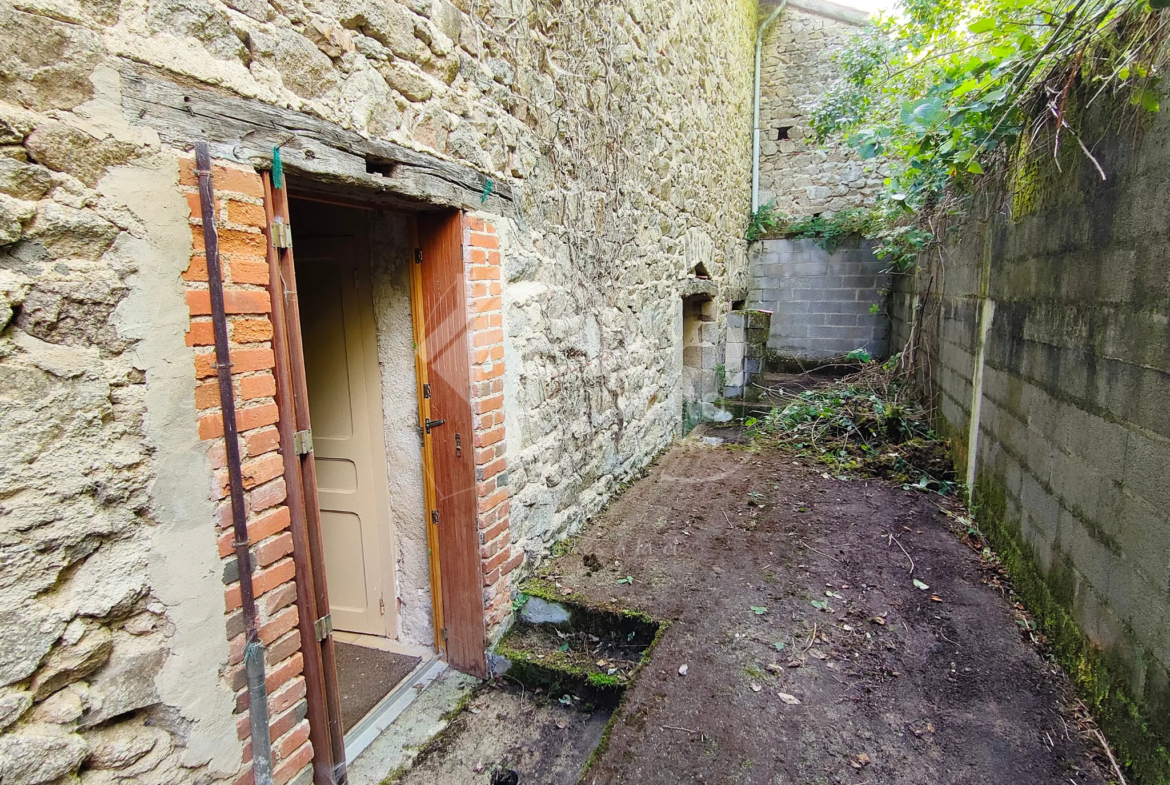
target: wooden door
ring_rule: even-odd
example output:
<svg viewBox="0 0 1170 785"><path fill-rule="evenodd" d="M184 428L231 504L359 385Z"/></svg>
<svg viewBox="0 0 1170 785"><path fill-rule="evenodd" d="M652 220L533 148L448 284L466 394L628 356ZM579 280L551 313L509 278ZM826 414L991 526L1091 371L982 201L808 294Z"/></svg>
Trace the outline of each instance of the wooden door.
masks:
<svg viewBox="0 0 1170 785"><path fill-rule="evenodd" d="M392 530L390 520L376 327L368 254L365 243L353 237L300 240L297 245L296 269L299 285L301 332L306 372L324 554L334 629L394 638L397 631Z"/></svg>
<svg viewBox="0 0 1170 785"><path fill-rule="evenodd" d="M423 420L433 423L424 437L424 449L429 452L434 504L430 525L436 529L441 582L443 643L450 666L485 679L487 675L482 577L477 522L469 346L462 241L462 213L452 212L419 214L417 221L421 259L421 339L419 348L425 368L426 386L421 408Z"/></svg>

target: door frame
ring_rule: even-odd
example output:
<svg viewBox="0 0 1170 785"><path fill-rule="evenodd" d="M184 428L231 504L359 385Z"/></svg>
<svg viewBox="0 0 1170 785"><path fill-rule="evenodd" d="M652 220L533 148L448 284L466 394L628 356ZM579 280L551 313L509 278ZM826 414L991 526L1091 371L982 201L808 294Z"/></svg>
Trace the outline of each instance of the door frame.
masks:
<svg viewBox="0 0 1170 785"><path fill-rule="evenodd" d="M298 626L303 653L311 740L314 750L314 785L330 785L347 782L344 736L337 679L336 650L327 612L329 604L315 467L311 451L298 453L299 433L311 429L292 243L273 243L272 230L266 227L276 384L280 439L290 511L299 613ZM410 264L411 303L419 424L424 433L422 459L425 510L438 509L433 443L424 426L431 409L423 391L429 380L421 264ZM414 249L421 249L417 212L378 204L362 200L316 195L311 188L297 188L291 193L287 176L282 188L274 187L270 171L262 171L267 226L289 223L289 198L295 198L366 210L384 210L410 216ZM435 651L447 660L440 552L439 529L426 520ZM479 541L475 540L475 564L480 564ZM457 210L463 227L465 212ZM463 320L470 321L464 306ZM458 244L462 260L463 241ZM468 433L469 449L474 437ZM482 617L482 603L476 607Z"/></svg>

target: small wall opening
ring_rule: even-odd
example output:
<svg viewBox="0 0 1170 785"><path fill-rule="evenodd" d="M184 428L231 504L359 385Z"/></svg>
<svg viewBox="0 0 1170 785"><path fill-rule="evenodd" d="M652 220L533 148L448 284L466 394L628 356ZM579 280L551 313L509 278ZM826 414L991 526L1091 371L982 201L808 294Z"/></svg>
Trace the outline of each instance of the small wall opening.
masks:
<svg viewBox="0 0 1170 785"><path fill-rule="evenodd" d="M711 416L703 416L706 409L714 411L713 402L719 398L721 365L718 353L718 328L714 301L709 295L695 295L684 299L682 305L682 391L684 432L689 432L695 425Z"/></svg>

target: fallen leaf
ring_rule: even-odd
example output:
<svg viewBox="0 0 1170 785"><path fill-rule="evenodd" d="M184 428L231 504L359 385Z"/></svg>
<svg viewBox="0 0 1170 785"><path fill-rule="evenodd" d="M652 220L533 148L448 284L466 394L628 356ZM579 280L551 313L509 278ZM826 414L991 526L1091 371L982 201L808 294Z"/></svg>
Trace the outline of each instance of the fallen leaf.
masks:
<svg viewBox="0 0 1170 785"><path fill-rule="evenodd" d="M817 649L813 649L808 652L808 655L814 658L819 660L823 660L827 659L827 655L823 652Z"/></svg>
<svg viewBox="0 0 1170 785"><path fill-rule="evenodd" d="M680 676L686 676L688 672L688 664L684 664L679 667L678 672Z"/></svg>
<svg viewBox="0 0 1170 785"><path fill-rule="evenodd" d="M759 692L763 689L761 685L754 683L750 683L750 687L753 692Z"/></svg>
<svg viewBox="0 0 1170 785"><path fill-rule="evenodd" d="M758 606L751 606L750 610L757 615L762 615L767 612L767 608Z"/></svg>
<svg viewBox="0 0 1170 785"><path fill-rule="evenodd" d="M559 729L565 729L567 726L565 722L560 720L559 719L556 723L556 727Z"/></svg>
<svg viewBox="0 0 1170 785"><path fill-rule="evenodd" d="M777 642L773 645L777 651L782 651L785 647L785 643L783 642Z"/></svg>
<svg viewBox="0 0 1170 785"><path fill-rule="evenodd" d="M938 595L931 595L930 599L935 602L943 602L943 599Z"/></svg>
<svg viewBox="0 0 1170 785"><path fill-rule="evenodd" d="M768 672L775 673L781 673L783 669L779 664L774 663L770 663L765 666L765 668Z"/></svg>
<svg viewBox="0 0 1170 785"><path fill-rule="evenodd" d="M801 701L794 696L786 693L781 692L777 694L783 703L790 705L800 705Z"/></svg>
<svg viewBox="0 0 1170 785"><path fill-rule="evenodd" d="M798 668L803 666L805 664L801 661L797 660L791 660L787 663L787 667L792 668Z"/></svg>
<svg viewBox="0 0 1170 785"><path fill-rule="evenodd" d="M914 579L913 584L917 589L925 591L931 588L926 584L918 579Z"/></svg>
<svg viewBox="0 0 1170 785"><path fill-rule="evenodd" d="M886 620L880 616L876 616L871 618L871 622L879 625L886 626Z"/></svg>
<svg viewBox="0 0 1170 785"><path fill-rule="evenodd" d="M859 753L850 763L851 766L856 769L860 769L866 766L871 762L869 756L864 753Z"/></svg>
<svg viewBox="0 0 1170 785"><path fill-rule="evenodd" d="M935 733L935 727L933 723L929 723L928 722L927 727L928 732L933 733L931 734Z"/></svg>

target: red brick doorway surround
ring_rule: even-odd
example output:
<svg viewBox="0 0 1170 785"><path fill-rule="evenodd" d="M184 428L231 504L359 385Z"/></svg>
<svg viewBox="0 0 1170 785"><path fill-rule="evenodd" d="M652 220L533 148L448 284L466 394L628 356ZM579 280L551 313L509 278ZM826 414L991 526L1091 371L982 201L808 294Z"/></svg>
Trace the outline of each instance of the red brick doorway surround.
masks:
<svg viewBox="0 0 1170 785"><path fill-rule="evenodd" d="M329 662L312 628L319 614L312 599L324 595L323 572L293 551L307 550L311 521L304 508L312 489L290 487L301 473L288 470L297 463L287 436L296 428L294 407L278 391L279 376L291 373L276 336L274 317L284 313L273 269L280 255L268 242L268 227L274 205L266 202L264 177L254 170L217 160L212 173L223 270L247 509L261 637L266 649L267 681L276 784L284 785L312 765L314 783L333 783L341 728L330 728L328 704ZM475 475L475 527L482 586L484 649L511 616L511 583L525 556L511 541L504 394L504 337L500 237L493 222L463 213L461 227L469 360L468 398L472 413L472 447ZM231 514L228 502L223 432L215 375L208 288L194 159L180 158L180 186L191 207L192 255L185 273L190 321L186 341L193 351L195 419L199 437L208 443L208 456L216 479L209 493L218 505L214 522L225 578L224 601L230 653L223 675L236 692L236 722L245 751L236 785L252 783L246 686L242 667L243 639L238 577L233 574Z"/></svg>

